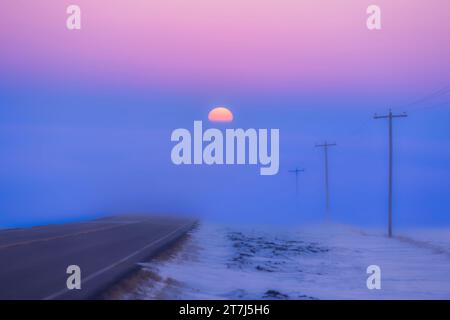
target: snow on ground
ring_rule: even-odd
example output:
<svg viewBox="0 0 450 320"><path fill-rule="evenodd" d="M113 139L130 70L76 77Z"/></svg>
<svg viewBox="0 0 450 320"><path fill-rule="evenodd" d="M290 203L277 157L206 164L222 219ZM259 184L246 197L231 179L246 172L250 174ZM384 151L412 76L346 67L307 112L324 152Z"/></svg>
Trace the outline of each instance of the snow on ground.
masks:
<svg viewBox="0 0 450 320"><path fill-rule="evenodd" d="M192 232L190 238L179 251L167 260L142 264L142 269L157 276L148 278L132 291L121 298L146 299L450 299L450 230L416 230L403 233L401 239L388 239L382 232L370 231L339 225L321 225L298 227L228 227L204 224ZM381 269L381 290L369 290L366 285L367 275L366 270L369 265L378 265Z"/></svg>

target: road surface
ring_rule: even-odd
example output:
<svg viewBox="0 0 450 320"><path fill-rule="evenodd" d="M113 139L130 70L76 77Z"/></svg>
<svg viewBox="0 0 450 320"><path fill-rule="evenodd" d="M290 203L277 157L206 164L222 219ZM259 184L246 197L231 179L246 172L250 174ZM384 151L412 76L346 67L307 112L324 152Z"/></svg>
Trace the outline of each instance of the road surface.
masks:
<svg viewBox="0 0 450 320"><path fill-rule="evenodd" d="M29 228L4 230L0 232L0 299L87 299L97 297L102 291L122 277L135 269L137 263L158 253L181 236L193 226L195 222L190 219L147 216L118 216L89 221ZM69 276L66 272L69 265L78 265L81 269L81 289L68 290L66 283Z"/></svg>

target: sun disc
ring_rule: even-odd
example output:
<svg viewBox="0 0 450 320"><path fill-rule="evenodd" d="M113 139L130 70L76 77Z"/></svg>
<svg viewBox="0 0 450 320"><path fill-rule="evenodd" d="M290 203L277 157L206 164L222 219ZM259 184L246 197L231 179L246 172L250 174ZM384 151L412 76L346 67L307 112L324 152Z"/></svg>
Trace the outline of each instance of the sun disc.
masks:
<svg viewBox="0 0 450 320"><path fill-rule="evenodd" d="M233 115L231 111L228 108L224 107L215 107L209 112L208 117L209 121L214 122L229 122L233 121Z"/></svg>

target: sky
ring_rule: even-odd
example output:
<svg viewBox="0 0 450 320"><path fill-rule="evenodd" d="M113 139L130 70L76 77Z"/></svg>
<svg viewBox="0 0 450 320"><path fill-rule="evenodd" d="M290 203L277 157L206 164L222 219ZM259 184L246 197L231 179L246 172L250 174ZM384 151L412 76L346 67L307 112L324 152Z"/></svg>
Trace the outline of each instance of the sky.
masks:
<svg viewBox="0 0 450 320"><path fill-rule="evenodd" d="M321 220L325 214L323 151L313 146L327 140L338 144L329 150L331 215L338 222L383 226L387 219L388 126L386 121L372 119L374 113L385 114L390 107L395 112L408 112L408 118L394 120L394 226L450 226L450 128L450 94L448 90L417 103L413 102L450 85L450 3L445 0L374 1L356 0L329 1L325 0L215 0L152 0L116 1L2 0L0 8L0 227L27 225L74 220L105 214L130 213L160 213L193 214L203 218L227 223L290 224ZM260 176L256 166L174 166L170 160L171 132L178 127L192 129L194 120L202 120L206 126L221 128L276 128L280 130L280 172L274 176ZM234 114L233 122L224 124L208 123L208 112L217 105L227 106ZM366 8L372 4L380 5L383 29L370 32L366 26ZM68 30L66 9L72 3L81 7L81 30ZM295 196L295 177L287 171L296 167L306 168L299 178L299 195Z"/></svg>

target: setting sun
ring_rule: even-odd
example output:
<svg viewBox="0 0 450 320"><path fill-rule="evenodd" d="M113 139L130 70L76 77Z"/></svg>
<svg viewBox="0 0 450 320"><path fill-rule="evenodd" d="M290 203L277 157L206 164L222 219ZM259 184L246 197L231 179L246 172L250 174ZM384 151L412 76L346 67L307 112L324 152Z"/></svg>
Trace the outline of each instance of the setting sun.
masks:
<svg viewBox="0 0 450 320"><path fill-rule="evenodd" d="M233 115L231 111L225 107L216 107L210 111L208 115L208 119L213 122L229 122L233 121Z"/></svg>

